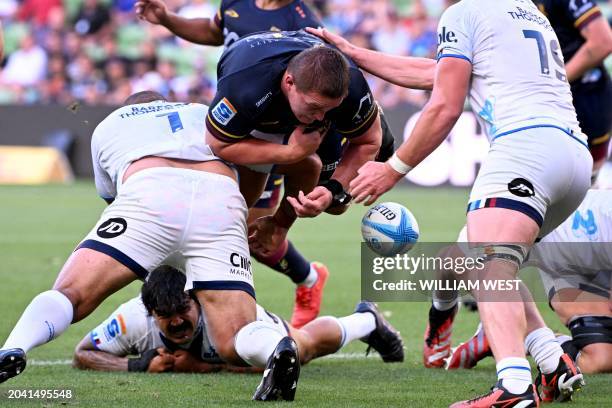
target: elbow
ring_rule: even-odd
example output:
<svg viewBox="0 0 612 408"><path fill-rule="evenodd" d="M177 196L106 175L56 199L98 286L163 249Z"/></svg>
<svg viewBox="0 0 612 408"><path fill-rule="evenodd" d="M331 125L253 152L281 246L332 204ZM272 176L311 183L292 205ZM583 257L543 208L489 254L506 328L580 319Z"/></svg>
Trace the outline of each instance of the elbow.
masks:
<svg viewBox="0 0 612 408"><path fill-rule="evenodd" d="M432 103L428 104L428 109L433 116L435 116L437 121L444 123L455 123L463 113L463 104L459 105L459 104L453 106L453 105L442 102Z"/></svg>
<svg viewBox="0 0 612 408"><path fill-rule="evenodd" d="M83 355L83 351L78 349L76 349L74 354L72 363L72 367L76 369L85 370L88 368L86 364L86 360Z"/></svg>

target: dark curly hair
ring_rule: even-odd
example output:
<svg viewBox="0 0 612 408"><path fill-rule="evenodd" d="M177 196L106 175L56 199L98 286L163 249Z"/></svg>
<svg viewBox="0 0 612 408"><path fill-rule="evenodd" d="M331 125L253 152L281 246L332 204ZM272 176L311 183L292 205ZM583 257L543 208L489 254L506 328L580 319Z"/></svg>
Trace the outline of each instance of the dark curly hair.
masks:
<svg viewBox="0 0 612 408"><path fill-rule="evenodd" d="M182 313L189 309L190 305L190 299L197 300L192 293L188 293L184 291L186 280L185 274L173 267L168 265L162 265L150 273L141 290L141 299L150 316L154 312L160 316L170 316L178 313Z"/></svg>

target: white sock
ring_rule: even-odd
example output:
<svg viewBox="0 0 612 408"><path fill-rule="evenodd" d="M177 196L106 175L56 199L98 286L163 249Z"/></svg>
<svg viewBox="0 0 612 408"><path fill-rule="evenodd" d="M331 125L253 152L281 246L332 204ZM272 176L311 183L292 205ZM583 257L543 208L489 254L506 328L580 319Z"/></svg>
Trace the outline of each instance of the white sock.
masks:
<svg viewBox="0 0 612 408"><path fill-rule="evenodd" d="M560 345L551 329L547 327L543 327L530 332L525 339L525 348L534 359L543 374L549 374L555 371L558 366L560 358L564 353Z"/></svg>
<svg viewBox="0 0 612 408"><path fill-rule="evenodd" d="M310 288L317 282L318 278L318 273L311 262L309 273L305 280L299 283L298 286L306 286Z"/></svg>
<svg viewBox="0 0 612 408"><path fill-rule="evenodd" d="M336 319L336 320L341 328L343 337L342 338L341 347L343 347L351 341L365 337L375 330L376 326L376 322L372 313L366 312L362 313L354 313L354 314Z"/></svg>
<svg viewBox="0 0 612 408"><path fill-rule="evenodd" d="M27 352L35 347L46 343L57 337L65 331L71 324L73 317L73 306L69 299L59 291L54 290L50 290L40 294L33 299L24 311L21 317L13 329L5 343L2 349L15 348L20 348Z"/></svg>
<svg viewBox="0 0 612 408"><path fill-rule="evenodd" d="M274 325L268 322L262 321L254 321L240 329L235 338L235 350L240 357L251 366L263 368L265 367L269 358L278 344L286 335L282 332Z"/></svg>
<svg viewBox="0 0 612 408"><path fill-rule="evenodd" d="M525 392L532 383L531 369L527 358L509 357L499 361L496 365L498 380L502 380L502 384L510 393L517 394L521 394Z"/></svg>
<svg viewBox="0 0 612 408"><path fill-rule="evenodd" d="M454 292L455 296L453 299L446 299L438 298L434 292L432 296L433 305L436 310L440 311L444 311L452 309L458 302L458 292Z"/></svg>

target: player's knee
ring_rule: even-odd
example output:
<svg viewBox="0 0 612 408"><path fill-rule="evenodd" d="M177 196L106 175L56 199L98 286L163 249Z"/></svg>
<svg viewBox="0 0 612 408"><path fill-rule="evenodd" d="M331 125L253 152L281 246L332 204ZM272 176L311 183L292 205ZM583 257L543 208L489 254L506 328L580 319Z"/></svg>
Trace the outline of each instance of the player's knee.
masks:
<svg viewBox="0 0 612 408"><path fill-rule="evenodd" d="M579 316L571 319L567 325L572 335L572 342L581 352L581 367L586 372L608 372L612 371L612 316Z"/></svg>
<svg viewBox="0 0 612 408"><path fill-rule="evenodd" d="M580 350L579 365L584 374L607 373L612 373L612 344L598 343L594 343L586 346Z"/></svg>

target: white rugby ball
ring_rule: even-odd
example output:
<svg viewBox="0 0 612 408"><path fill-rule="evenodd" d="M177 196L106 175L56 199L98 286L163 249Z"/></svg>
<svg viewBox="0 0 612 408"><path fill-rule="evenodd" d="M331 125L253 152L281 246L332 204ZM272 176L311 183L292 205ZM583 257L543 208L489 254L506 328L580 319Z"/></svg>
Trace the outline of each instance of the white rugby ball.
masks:
<svg viewBox="0 0 612 408"><path fill-rule="evenodd" d="M362 220L361 229L363 238L370 249L382 256L391 256L404 253L408 251L415 245L419 238L419 229L417 221L411 212L406 208L398 203L390 202L386 202L374 206L368 210Z"/></svg>

